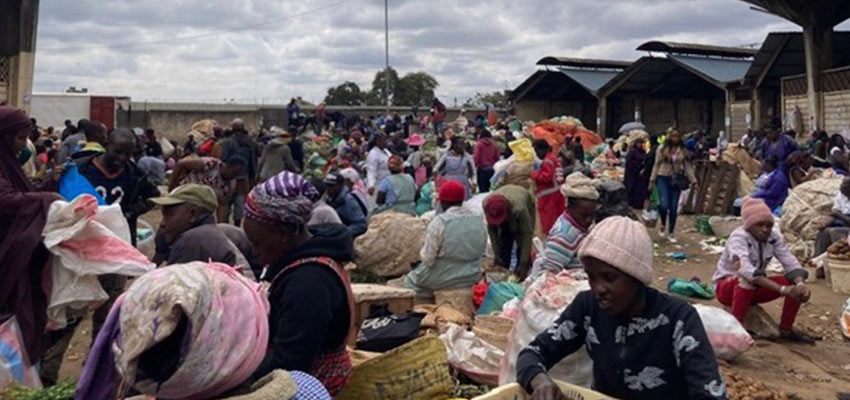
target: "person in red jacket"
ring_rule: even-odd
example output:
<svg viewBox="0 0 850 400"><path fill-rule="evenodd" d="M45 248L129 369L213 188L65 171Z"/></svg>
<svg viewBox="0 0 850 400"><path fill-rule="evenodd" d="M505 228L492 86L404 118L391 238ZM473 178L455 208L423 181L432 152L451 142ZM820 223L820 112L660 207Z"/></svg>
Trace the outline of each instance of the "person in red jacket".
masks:
<svg viewBox="0 0 850 400"><path fill-rule="evenodd" d="M542 232L547 235L559 216L564 213L566 207L564 198L559 189L560 185L563 181L563 172L559 161L557 157L546 140L540 139L534 141L533 146L538 158L543 160L539 167L533 172L531 176L536 186L535 194L537 199L537 206Z"/></svg>
<svg viewBox="0 0 850 400"><path fill-rule="evenodd" d="M494 174L494 165L499 161L501 156L499 148L492 139L492 134L486 129L482 129L479 135L479 138L475 146L474 155L474 162L476 167L478 188L480 193L489 192L490 188L490 181Z"/></svg>

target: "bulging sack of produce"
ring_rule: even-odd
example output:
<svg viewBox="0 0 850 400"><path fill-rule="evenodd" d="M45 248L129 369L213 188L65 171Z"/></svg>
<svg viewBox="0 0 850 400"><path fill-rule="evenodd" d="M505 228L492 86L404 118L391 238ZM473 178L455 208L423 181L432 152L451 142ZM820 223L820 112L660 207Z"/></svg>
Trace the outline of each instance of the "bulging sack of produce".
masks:
<svg viewBox="0 0 850 400"><path fill-rule="evenodd" d="M780 222L781 230L788 240L788 234L809 241L814 241L822 226L829 223L832 219L833 199L838 192L843 179L840 175L818 179L801 184L790 191L788 197L782 207L782 214Z"/></svg>
<svg viewBox="0 0 850 400"><path fill-rule="evenodd" d="M846 339L850 339L850 297L844 304L843 309L840 318L840 324L842 333Z"/></svg>
<svg viewBox="0 0 850 400"><path fill-rule="evenodd" d="M370 220L367 232L355 240L356 263L358 268L375 274L382 277L397 277L411 271L411 264L419 260L420 256L420 251L423 245L425 232L429 221L408 215L394 212L385 212L373 216Z"/></svg>
<svg viewBox="0 0 850 400"><path fill-rule="evenodd" d="M504 355L504 351L478 337L473 333L456 324L449 324L446 332L439 337L446 347L449 363L456 369L474 381L479 383L493 386L498 385L498 379L500 363Z"/></svg>
<svg viewBox="0 0 850 400"><path fill-rule="evenodd" d="M531 141L527 139L518 139L507 144L513 152L516 161L521 162L530 162L534 161L534 153Z"/></svg>
<svg viewBox="0 0 850 400"><path fill-rule="evenodd" d="M580 292L590 289L588 281L575 279L566 271L556 274L546 271L527 288L524 300L520 303L519 314L508 340L506 352L500 367L499 384L502 385L516 381L516 363L519 353L527 346L542 332L551 327L564 310ZM592 362L583 346L580 350L565 358L550 369L549 374L552 378L589 388L592 382Z"/></svg>
<svg viewBox="0 0 850 400"><path fill-rule="evenodd" d="M710 342L717 357L724 360L731 361L751 347L754 342L752 338L737 319L729 313L724 310L717 307L696 304L695 307L701 319Z"/></svg>

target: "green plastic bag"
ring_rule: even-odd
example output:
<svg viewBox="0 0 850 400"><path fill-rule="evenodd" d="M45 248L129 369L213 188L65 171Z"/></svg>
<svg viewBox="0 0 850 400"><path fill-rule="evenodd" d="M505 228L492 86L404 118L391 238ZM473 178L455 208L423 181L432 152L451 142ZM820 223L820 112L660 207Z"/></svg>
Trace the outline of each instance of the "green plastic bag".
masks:
<svg viewBox="0 0 850 400"><path fill-rule="evenodd" d="M689 281L681 278L673 278L668 281L668 291L680 295L688 297L696 297L706 299L712 299L715 297L714 288L710 285L693 280Z"/></svg>

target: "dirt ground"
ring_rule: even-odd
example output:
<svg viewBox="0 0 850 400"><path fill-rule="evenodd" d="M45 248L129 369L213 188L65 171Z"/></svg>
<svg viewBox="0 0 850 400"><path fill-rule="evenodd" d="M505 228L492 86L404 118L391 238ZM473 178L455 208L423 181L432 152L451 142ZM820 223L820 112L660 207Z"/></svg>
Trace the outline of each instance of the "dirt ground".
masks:
<svg viewBox="0 0 850 400"><path fill-rule="evenodd" d="M847 295L834 293L823 280L809 284L812 294L811 301L803 305L796 321L796 326L826 338L815 345L779 344L764 340L757 340L755 346L728 365L728 369L740 376L754 379L763 383L772 389L796 395L801 399L812 400L834 399L837 391L850 391L850 342L845 341L840 333L838 318ZM704 282L710 282L719 255L706 254L698 243L708 237L695 232L693 217L683 217L680 223L679 245L662 244L656 249L654 285L666 293L666 282L673 277L685 278L698 277ZM59 377L78 377L88 350L91 324L88 318L78 330L65 357ZM781 300L764 305L765 310L778 321L781 310ZM672 259L665 254L679 251L687 253L687 260L681 262ZM152 213L143 218L154 226L158 226L159 216ZM719 306L716 300L700 301L705 304Z"/></svg>

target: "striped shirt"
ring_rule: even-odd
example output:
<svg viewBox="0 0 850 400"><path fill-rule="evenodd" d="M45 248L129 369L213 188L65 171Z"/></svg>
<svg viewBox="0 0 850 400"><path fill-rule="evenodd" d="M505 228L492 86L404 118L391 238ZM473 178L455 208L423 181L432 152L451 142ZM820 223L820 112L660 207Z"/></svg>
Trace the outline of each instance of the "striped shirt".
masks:
<svg viewBox="0 0 850 400"><path fill-rule="evenodd" d="M578 250L582 240L586 237L589 232L589 228L583 228L570 216L568 212L564 212L557 220L549 233L544 252L540 260L541 268L549 271L558 272L565 269L574 268L582 268L582 265L578 258Z"/></svg>

